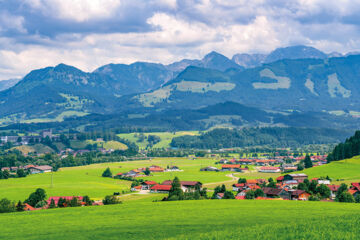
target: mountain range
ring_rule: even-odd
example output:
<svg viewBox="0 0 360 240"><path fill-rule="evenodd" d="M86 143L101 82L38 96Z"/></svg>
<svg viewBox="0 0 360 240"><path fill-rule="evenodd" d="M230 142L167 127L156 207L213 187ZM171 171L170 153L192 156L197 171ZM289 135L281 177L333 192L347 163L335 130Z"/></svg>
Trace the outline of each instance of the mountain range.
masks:
<svg viewBox="0 0 360 240"><path fill-rule="evenodd" d="M153 63L137 62L129 65L123 64L109 64L101 67L90 73L84 72L74 67L63 64L32 71L13 86L0 93L0 116L2 124L19 123L61 121L69 117L85 118L93 114L108 115L120 114L122 121L129 124L144 120L147 116L164 117L164 112L176 119L175 110L183 117L187 111L193 122L197 115L205 116L200 110L210 108L220 109L219 104L227 103L225 108L231 111L229 103L240 104L243 111L235 110L231 118L229 113L220 115L208 114L203 120L218 124L229 122L236 125L259 125L263 124L298 125L297 119L316 115L318 122L324 123L324 119L341 118L341 122L347 121L352 126L356 126L360 110L359 99L360 55L349 54L344 56L337 53L326 54L314 48L305 46L294 46L275 50L269 54L237 54L230 59L216 52L209 53L200 60L192 60L186 59L167 65ZM247 118L243 113L255 112L256 118ZM221 120L220 116L226 116Z"/></svg>

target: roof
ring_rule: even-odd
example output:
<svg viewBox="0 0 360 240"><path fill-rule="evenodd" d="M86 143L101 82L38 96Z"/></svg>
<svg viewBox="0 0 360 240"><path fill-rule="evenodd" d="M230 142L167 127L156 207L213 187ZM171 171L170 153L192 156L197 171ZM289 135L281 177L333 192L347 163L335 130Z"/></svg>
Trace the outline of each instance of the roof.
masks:
<svg viewBox="0 0 360 240"><path fill-rule="evenodd" d="M357 192L359 191L357 190L348 190L348 192L352 195L353 195Z"/></svg>
<svg viewBox="0 0 360 240"><path fill-rule="evenodd" d="M246 185L243 183L236 183L238 184L233 184L234 187L243 187Z"/></svg>
<svg viewBox="0 0 360 240"><path fill-rule="evenodd" d="M137 189L141 189L141 188L140 184L139 186L135 186L132 188Z"/></svg>
<svg viewBox="0 0 360 240"><path fill-rule="evenodd" d="M308 177L306 174L302 173L299 173L295 174L286 174L292 177Z"/></svg>
<svg viewBox="0 0 360 240"><path fill-rule="evenodd" d="M38 169L44 171L48 170L52 170L52 167L48 165L43 165L41 166L29 167L32 168Z"/></svg>
<svg viewBox="0 0 360 240"><path fill-rule="evenodd" d="M223 167L221 168L239 168L242 166L238 164L225 164L221 166Z"/></svg>
<svg viewBox="0 0 360 240"><path fill-rule="evenodd" d="M180 184L183 186L194 186L200 184L198 185L202 185L202 183L197 181L180 181ZM162 185L171 185L173 181L171 180L167 180L163 182L162 181Z"/></svg>
<svg viewBox="0 0 360 240"><path fill-rule="evenodd" d="M30 211L37 210L35 208L30 205L26 203L25 202L24 210L26 211Z"/></svg>
<svg viewBox="0 0 360 240"><path fill-rule="evenodd" d="M260 170L280 170L280 168L278 167L268 167L264 166L266 167L261 167Z"/></svg>
<svg viewBox="0 0 360 240"><path fill-rule="evenodd" d="M306 193L306 191L302 190L294 190L296 191L292 191L291 194L293 196L298 196L304 193Z"/></svg>
<svg viewBox="0 0 360 240"><path fill-rule="evenodd" d="M244 200L245 198L245 196L236 196L235 199L240 200Z"/></svg>
<svg viewBox="0 0 360 240"><path fill-rule="evenodd" d="M280 176L275 179L278 181L282 181L284 178L284 176Z"/></svg>
<svg viewBox="0 0 360 240"><path fill-rule="evenodd" d="M355 188L360 191L360 183L351 183L351 185Z"/></svg>
<svg viewBox="0 0 360 240"><path fill-rule="evenodd" d="M337 192L340 186L341 185L328 185L328 186L332 192Z"/></svg>
<svg viewBox="0 0 360 240"><path fill-rule="evenodd" d="M249 179L245 181L247 182L245 183L250 184L257 184L257 183L256 179Z"/></svg>
<svg viewBox="0 0 360 240"><path fill-rule="evenodd" d="M275 188L265 187L261 189L263 190L263 192L268 195L279 195L281 193L282 189Z"/></svg>
<svg viewBox="0 0 360 240"><path fill-rule="evenodd" d="M151 186L151 190L155 190L166 191L170 191L172 186L170 185L163 185L157 184L159 185L156 185L152 187Z"/></svg>
<svg viewBox="0 0 360 240"><path fill-rule="evenodd" d="M143 183L143 184L150 185L155 185L158 183L154 181L146 181L144 182Z"/></svg>
<svg viewBox="0 0 360 240"><path fill-rule="evenodd" d="M218 196L222 198L224 197L224 193L217 193L217 197Z"/></svg>

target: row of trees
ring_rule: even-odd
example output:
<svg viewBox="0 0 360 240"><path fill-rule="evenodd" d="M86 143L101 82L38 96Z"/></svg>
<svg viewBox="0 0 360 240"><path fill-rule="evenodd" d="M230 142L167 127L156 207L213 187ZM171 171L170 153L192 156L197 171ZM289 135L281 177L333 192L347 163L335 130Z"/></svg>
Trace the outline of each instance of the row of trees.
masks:
<svg viewBox="0 0 360 240"><path fill-rule="evenodd" d="M169 192L168 197L163 198L163 201L169 201L188 200L194 200L207 199L207 188L201 189L199 185L195 185L195 187L193 191L184 192L181 188L181 183L178 177L175 177L173 180L171 189Z"/></svg>
<svg viewBox="0 0 360 240"><path fill-rule="evenodd" d="M341 160L353 157L354 156L360 155L360 131L356 131L354 135L355 136L350 137L344 141L346 142L338 144L328 156L327 158L328 162Z"/></svg>

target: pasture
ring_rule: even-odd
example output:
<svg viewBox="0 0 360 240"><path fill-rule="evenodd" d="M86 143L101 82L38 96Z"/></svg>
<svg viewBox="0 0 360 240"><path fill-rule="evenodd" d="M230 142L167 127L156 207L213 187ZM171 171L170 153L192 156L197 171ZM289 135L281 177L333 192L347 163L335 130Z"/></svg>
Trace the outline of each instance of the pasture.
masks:
<svg viewBox="0 0 360 240"><path fill-rule="evenodd" d="M150 135L154 135L160 137L161 141L154 145L153 148L169 148L172 140L175 137L187 135L197 135L200 133L197 131L180 131L178 132L155 132L143 133L147 138ZM118 134L119 138L123 138L135 143L142 149L146 148L146 147L149 143L146 138L142 141L139 141L139 134L141 133L128 133L126 134Z"/></svg>
<svg viewBox="0 0 360 240"><path fill-rule="evenodd" d="M360 233L359 223L360 219L357 213L360 209L360 204L355 204L320 202L282 201L238 200L209 200L166 202L148 202L139 200L126 202L119 205L42 210L38 211L6 214L0 214L0 223L2 227L0 234L0 239L102 239L222 239L357 239Z"/></svg>

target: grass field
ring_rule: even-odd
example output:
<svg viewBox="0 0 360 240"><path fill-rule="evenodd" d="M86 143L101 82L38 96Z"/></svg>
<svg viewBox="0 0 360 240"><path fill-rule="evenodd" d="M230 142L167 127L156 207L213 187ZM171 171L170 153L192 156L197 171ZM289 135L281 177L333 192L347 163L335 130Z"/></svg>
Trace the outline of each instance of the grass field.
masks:
<svg viewBox="0 0 360 240"><path fill-rule="evenodd" d="M357 156L350 159L339 161L332 162L332 163L307 169L301 172L306 173L310 178L323 176L324 177L329 176L333 182L337 183L341 183L343 182L347 183L356 182L360 182L360 156Z"/></svg>
<svg viewBox="0 0 360 240"><path fill-rule="evenodd" d="M24 154L34 153L35 152L39 154L49 153L53 153L54 151L53 149L45 145L41 144L37 144L33 145L23 145L14 147L11 149L16 149L20 151Z"/></svg>
<svg viewBox="0 0 360 240"><path fill-rule="evenodd" d="M202 183L227 182L232 178L224 176L230 172L201 172L199 168L207 166L215 166L215 159L202 159L190 160L186 158L158 158L152 160L120 162L112 163L93 164L91 165L67 168L63 168L58 171L59 172L30 175L25 178L16 178L0 180L0 198L5 197L14 200L23 200L38 187L44 188L48 194L48 196L67 195L71 196L76 195L88 195L93 198L101 198L114 192L128 191L130 188L130 182L121 180L101 177L102 172L109 166L114 175L120 172L126 172L132 169L142 167L147 167L153 165L159 165L165 168L165 166L173 164L185 171L179 172L169 172L155 173L151 176L142 178L161 182L165 180L172 179L177 176L182 180L190 180L201 181ZM53 184L51 188L51 176L53 176Z"/></svg>
<svg viewBox="0 0 360 240"><path fill-rule="evenodd" d="M161 139L161 141L153 146L153 148L166 148L170 147L170 144L173 138L175 137L187 135L197 135L200 133L197 131L180 131L175 133L169 132L160 132L142 133L146 136L153 135L159 136ZM146 147L149 143L146 138L143 142L138 142L138 137L135 136L139 134L140 133L131 133L127 134L118 134L119 137L123 138L135 143L140 147L138 148L146 148Z"/></svg>
<svg viewBox="0 0 360 240"><path fill-rule="evenodd" d="M86 143L89 144L97 144L98 147L101 147L108 150L108 149L121 150L125 150L129 148L124 144L120 142L116 141L99 141L87 140Z"/></svg>
<svg viewBox="0 0 360 240"><path fill-rule="evenodd" d="M151 202L139 200L126 202L119 205L70 208L6 214L0 214L0 223L2 227L0 234L0 239L134 239L253 239L357 239L360 233L358 213L360 209L360 204L355 204L320 202L240 200L214 200L163 202Z"/></svg>

